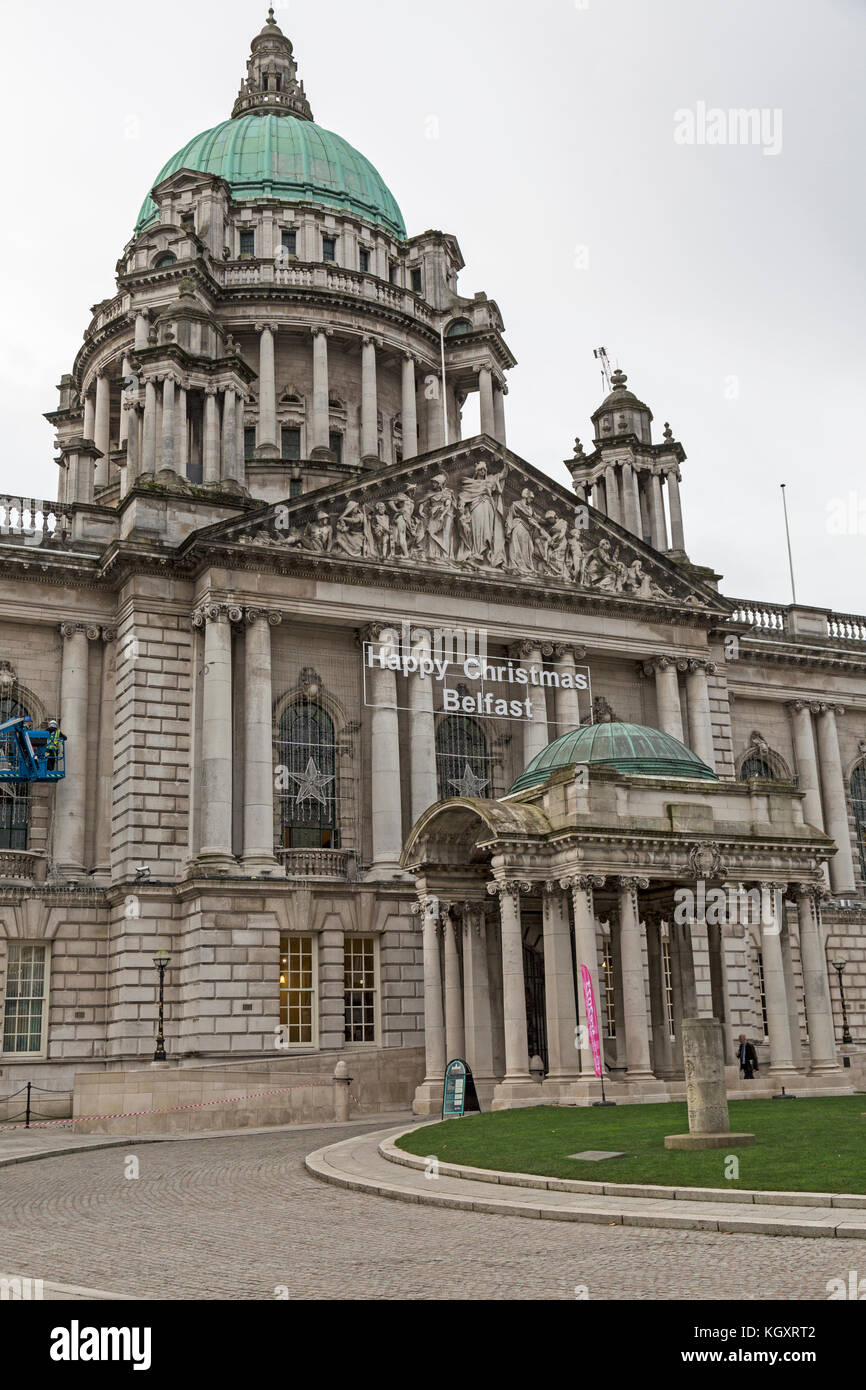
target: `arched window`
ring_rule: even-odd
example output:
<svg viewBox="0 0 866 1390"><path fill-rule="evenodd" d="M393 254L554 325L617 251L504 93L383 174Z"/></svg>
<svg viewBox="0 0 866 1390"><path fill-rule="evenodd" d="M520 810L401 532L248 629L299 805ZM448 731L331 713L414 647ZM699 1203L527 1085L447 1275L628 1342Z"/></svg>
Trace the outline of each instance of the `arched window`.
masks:
<svg viewBox="0 0 866 1390"><path fill-rule="evenodd" d="M0 849L27 850L29 813L29 784L25 781L9 781L0 779ZM2 697L0 701L0 724L15 718L30 718L29 710L10 697ZM0 737L0 766L9 766L9 761L16 751L12 739Z"/></svg>
<svg viewBox="0 0 866 1390"><path fill-rule="evenodd" d="M767 758L758 753L750 753L743 760L740 771L740 780L748 780L754 778L769 780L775 780L775 773Z"/></svg>
<svg viewBox="0 0 866 1390"><path fill-rule="evenodd" d="M854 768L851 778L851 795L854 809L857 840L859 849L861 876L866 883L866 758Z"/></svg>
<svg viewBox="0 0 866 1390"><path fill-rule="evenodd" d="M739 779L744 781L752 779L775 780L791 780L791 772L783 758L770 747L758 731L752 731L750 743L742 756L739 766Z"/></svg>
<svg viewBox="0 0 866 1390"><path fill-rule="evenodd" d="M153 268L162 268L167 266L176 262L176 256L171 251L166 251L157 255L153 263Z"/></svg>
<svg viewBox="0 0 866 1390"><path fill-rule="evenodd" d="M448 715L441 720L436 730L436 754L438 791L441 799L457 796L464 796L488 798L492 797L490 757L486 737L479 723L474 719L457 715Z"/></svg>
<svg viewBox="0 0 866 1390"><path fill-rule="evenodd" d="M458 319L450 324L444 335L449 338L468 334L472 332L472 325L470 321L466 319Z"/></svg>
<svg viewBox="0 0 866 1390"><path fill-rule="evenodd" d="M337 754L333 721L327 712L317 703L301 698L286 708L280 722L280 763L286 770L281 794L280 815L284 848L340 848L337 815Z"/></svg>

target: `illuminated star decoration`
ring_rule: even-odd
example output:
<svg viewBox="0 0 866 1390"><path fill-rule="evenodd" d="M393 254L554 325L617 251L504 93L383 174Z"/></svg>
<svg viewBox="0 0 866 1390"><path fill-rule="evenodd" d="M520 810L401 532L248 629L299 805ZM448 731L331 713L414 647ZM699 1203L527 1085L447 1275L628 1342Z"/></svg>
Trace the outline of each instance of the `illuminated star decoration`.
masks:
<svg viewBox="0 0 866 1390"><path fill-rule="evenodd" d="M314 760L310 758L303 774L290 774L292 780L296 782L298 787L295 797L296 804L314 800L326 807L327 799L324 790L330 782L334 780L333 776L327 777L320 773Z"/></svg>
<svg viewBox="0 0 866 1390"><path fill-rule="evenodd" d="M461 779L449 779L449 785L457 789L457 795L470 798L478 796L483 788L487 786L489 779L480 779L473 771L467 761Z"/></svg>

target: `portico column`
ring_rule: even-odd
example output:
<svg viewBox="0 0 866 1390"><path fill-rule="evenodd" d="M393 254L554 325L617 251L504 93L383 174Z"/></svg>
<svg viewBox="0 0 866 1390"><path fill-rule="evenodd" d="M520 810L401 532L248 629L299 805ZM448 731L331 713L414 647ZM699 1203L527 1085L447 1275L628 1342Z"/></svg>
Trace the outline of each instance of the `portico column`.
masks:
<svg viewBox="0 0 866 1390"><path fill-rule="evenodd" d="M229 386L223 389L222 449L222 480L227 481L237 481L237 462L236 457L237 437L236 414L236 399L234 389Z"/></svg>
<svg viewBox="0 0 866 1390"><path fill-rule="evenodd" d="M506 427L504 401L508 389L498 381L494 383L493 396L494 437L501 444L506 445Z"/></svg>
<svg viewBox="0 0 866 1390"><path fill-rule="evenodd" d="M544 884L543 903L543 924L545 999L548 1058L548 1078L552 1080L577 1080L580 1073L576 1046L577 1010L575 995L567 898L560 882L549 882Z"/></svg>
<svg viewBox="0 0 866 1390"><path fill-rule="evenodd" d="M560 684L555 690L555 714L558 736L570 730L579 728L581 721L579 699L579 694L575 686L575 649L558 643L554 648L557 672L560 678ZM569 688L565 688L562 683L565 678L571 683ZM586 654L581 650L581 658Z"/></svg>
<svg viewBox="0 0 866 1390"><path fill-rule="evenodd" d="M366 336L362 341L361 437L361 448L362 462L379 464L378 438L378 406L376 344L373 338Z"/></svg>
<svg viewBox="0 0 866 1390"><path fill-rule="evenodd" d="M103 455L101 459L97 460L95 480L95 487L106 486L109 480L110 416L110 379L105 371L101 370L97 373L94 430L94 442Z"/></svg>
<svg viewBox="0 0 866 1390"><path fill-rule="evenodd" d="M411 817L413 826L423 813L438 800L436 763L434 700L433 677L417 672L408 676L410 740ZM416 659L429 658L431 650L429 637L425 633L417 642L413 641L412 652ZM456 794L452 788L446 788L446 795Z"/></svg>
<svg viewBox="0 0 866 1390"><path fill-rule="evenodd" d="M237 865L232 850L232 803L233 781L232 738L232 622L241 620L242 610L209 603L192 619L195 626L204 628L203 692L201 759L201 847L197 859L209 867L232 869Z"/></svg>
<svg viewBox="0 0 866 1390"><path fill-rule="evenodd" d="M781 897L788 885L762 881L761 886L761 942L765 1003L767 1016L770 1048L770 1074L786 1074L794 1071L783 954L781 945L782 905Z"/></svg>
<svg viewBox="0 0 866 1390"><path fill-rule="evenodd" d="M506 1063L505 1083L530 1081L525 987L523 963L523 946L520 907L520 893L529 891L531 883L521 880L505 880L487 884L488 893L499 896L502 969L503 1008Z"/></svg>
<svg viewBox="0 0 866 1390"><path fill-rule="evenodd" d="M464 1011L466 1058L476 1082L493 1079L493 1028L487 955L485 905L467 901L462 904Z"/></svg>
<svg viewBox="0 0 866 1390"><path fill-rule="evenodd" d="M367 649L374 662L366 671L368 698L371 705L371 815L373 859L369 877L374 879L398 873L402 844L401 790L399 732L395 672L387 668L387 659L397 652L393 635L380 640L376 628L369 630L370 644Z"/></svg>
<svg viewBox="0 0 866 1390"><path fill-rule="evenodd" d="M853 894L855 890L855 879L850 837L845 783L840 754L836 717L845 713L843 706L821 703L817 721L818 749L826 831L836 842L838 852L830 859L829 870L833 891L837 894Z"/></svg>
<svg viewBox="0 0 866 1390"><path fill-rule="evenodd" d="M313 389L312 412L312 445L310 449L310 457L321 457L320 451L326 451L330 457L328 348L327 341L328 331L323 328L317 327L312 330L313 338Z"/></svg>
<svg viewBox="0 0 866 1390"><path fill-rule="evenodd" d="M672 469L665 474L668 490L668 502L670 515L671 533L671 549L685 552L683 520L679 488L680 476L678 469Z"/></svg>
<svg viewBox="0 0 866 1390"><path fill-rule="evenodd" d="M121 402L118 440L121 445L128 438L129 419L124 407L127 390L127 384L132 374L130 362L128 356L124 355L122 360L121 375Z"/></svg>
<svg viewBox="0 0 866 1390"><path fill-rule="evenodd" d="M796 890L799 922L800 948L809 1039L810 1069L814 1074L839 1071L837 1059L835 1033L824 939L821 921L821 904L827 897L820 886L798 885Z"/></svg>
<svg viewBox="0 0 866 1390"><path fill-rule="evenodd" d="M53 856L55 870L64 877L80 876L85 871L85 839L88 771L90 764L88 753L88 641L98 639L100 630L73 623L63 623L60 627L62 651L60 703L61 712L60 723L62 732L66 735L65 777L55 783L54 837Z"/></svg>
<svg viewBox="0 0 866 1390"><path fill-rule="evenodd" d="M660 551L665 551L669 549L661 479L658 473L654 473L649 476L651 532L653 546Z"/></svg>
<svg viewBox="0 0 866 1390"><path fill-rule="evenodd" d="M161 446L160 465L162 469L174 471L175 427L175 383L173 377L168 375L163 378L162 387Z"/></svg>
<svg viewBox="0 0 866 1390"><path fill-rule="evenodd" d="M157 447L156 428L156 389L153 378L148 378L145 383L145 393L142 448L141 473L145 475L153 475L156 470L156 451Z"/></svg>
<svg viewBox="0 0 866 1390"><path fill-rule="evenodd" d="M418 450L417 399L416 394L415 364L413 356L405 352L402 364L402 440L404 461L417 456Z"/></svg>
<svg viewBox="0 0 866 1390"><path fill-rule="evenodd" d="M204 406L203 479L204 484L214 484L220 482L220 432L219 413L215 386L210 385L205 388Z"/></svg>
<svg viewBox="0 0 866 1390"><path fill-rule="evenodd" d="M799 790L805 793L804 812L807 823L819 829L825 829L821 802L818 766L811 713L820 711L820 705L813 705L806 701L796 700L788 703L792 721L793 739Z"/></svg>
<svg viewBox="0 0 866 1390"><path fill-rule="evenodd" d="M623 498L625 514L624 519L625 526L634 534L638 536L642 536L642 531L637 480L633 466L629 461L622 462Z"/></svg>
<svg viewBox="0 0 866 1390"><path fill-rule="evenodd" d="M480 432L495 439L495 421L493 395L493 380L490 368L481 366L478 370L478 383L480 398Z"/></svg>
<svg viewBox="0 0 866 1390"><path fill-rule="evenodd" d="M256 330L259 334L259 415L257 439L257 456L278 458L281 452L276 436L276 397L275 352L274 336L278 327L274 324L255 324Z"/></svg>
<svg viewBox="0 0 866 1390"><path fill-rule="evenodd" d="M243 868L248 873L259 874L266 870L272 877L279 870L274 854L274 781L271 628L281 623L281 614L250 608L246 613L246 627L244 661L244 805Z"/></svg>
<svg viewBox="0 0 866 1390"><path fill-rule="evenodd" d="M651 1065L641 943L640 919L637 892L650 886L648 879L641 877L621 877L619 883L620 947L626 1042L627 1076L629 1080L653 1080Z"/></svg>
<svg viewBox="0 0 866 1390"><path fill-rule="evenodd" d="M532 719L523 721L523 752L524 768L528 766L532 759L546 747L550 741L548 729L545 687L540 684L541 674L543 667L543 655L541 645L530 642L523 642L518 645L513 654L515 659L528 668L530 673L530 684L522 688L531 699ZM536 683L531 680L534 672L536 677Z"/></svg>
<svg viewBox="0 0 866 1390"><path fill-rule="evenodd" d="M643 668L646 675L653 673L655 677L658 728L683 742L684 738L678 679L678 664L674 659L667 657L659 657L645 663Z"/></svg>
<svg viewBox="0 0 866 1390"><path fill-rule="evenodd" d="M465 1060L465 1040L463 994L458 943L459 925L446 908L443 912L445 997L446 1063L457 1058Z"/></svg>
<svg viewBox="0 0 866 1390"><path fill-rule="evenodd" d="M604 887L605 877L597 875L580 875L560 880L561 887L571 887L574 918L574 934L580 1008L580 1016L587 1031L580 1053L580 1071L583 1076L594 1075L594 1061L588 1034L588 1024L581 981L581 966L586 966L590 976L600 1037L603 1032L601 1021L602 1004L599 989L598 952L594 906L594 890Z"/></svg>
<svg viewBox="0 0 866 1390"><path fill-rule="evenodd" d="M188 477L189 451L189 439L187 405L187 388L182 385L177 388L175 412L175 438L174 442L175 466L177 473L182 477Z"/></svg>
<svg viewBox="0 0 866 1390"><path fill-rule="evenodd" d="M425 1085L442 1087L446 1062L446 1048L444 1015L442 991L442 976L439 937L440 933L440 912L438 900L434 898L425 898L420 904L423 938L424 1014L425 1044Z"/></svg>
<svg viewBox="0 0 866 1390"><path fill-rule="evenodd" d="M699 660L689 660L686 684L691 748L706 765L715 771L715 759L707 676L715 672L715 664Z"/></svg>

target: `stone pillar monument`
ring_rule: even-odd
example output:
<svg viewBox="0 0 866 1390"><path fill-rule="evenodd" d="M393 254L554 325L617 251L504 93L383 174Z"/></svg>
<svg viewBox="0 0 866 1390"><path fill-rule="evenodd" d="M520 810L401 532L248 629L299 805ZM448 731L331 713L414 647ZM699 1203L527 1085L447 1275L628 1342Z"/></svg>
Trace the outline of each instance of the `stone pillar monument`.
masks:
<svg viewBox="0 0 866 1390"><path fill-rule="evenodd" d="M731 1133L725 1084L723 1031L720 1021L714 1018L683 1019L682 1025L684 1065L689 1126L689 1134L666 1135L664 1143L667 1149L695 1149L737 1147L754 1144L754 1134Z"/></svg>

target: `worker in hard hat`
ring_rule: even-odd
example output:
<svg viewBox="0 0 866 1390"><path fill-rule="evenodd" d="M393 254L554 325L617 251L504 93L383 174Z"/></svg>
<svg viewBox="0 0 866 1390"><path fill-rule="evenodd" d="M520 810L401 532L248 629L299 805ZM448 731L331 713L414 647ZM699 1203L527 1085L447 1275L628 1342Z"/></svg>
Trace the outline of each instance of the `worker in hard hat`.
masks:
<svg viewBox="0 0 866 1390"><path fill-rule="evenodd" d="M49 772L55 770L61 746L61 741L66 739L61 730L58 721L50 720L47 725L49 736L46 742L46 767Z"/></svg>

